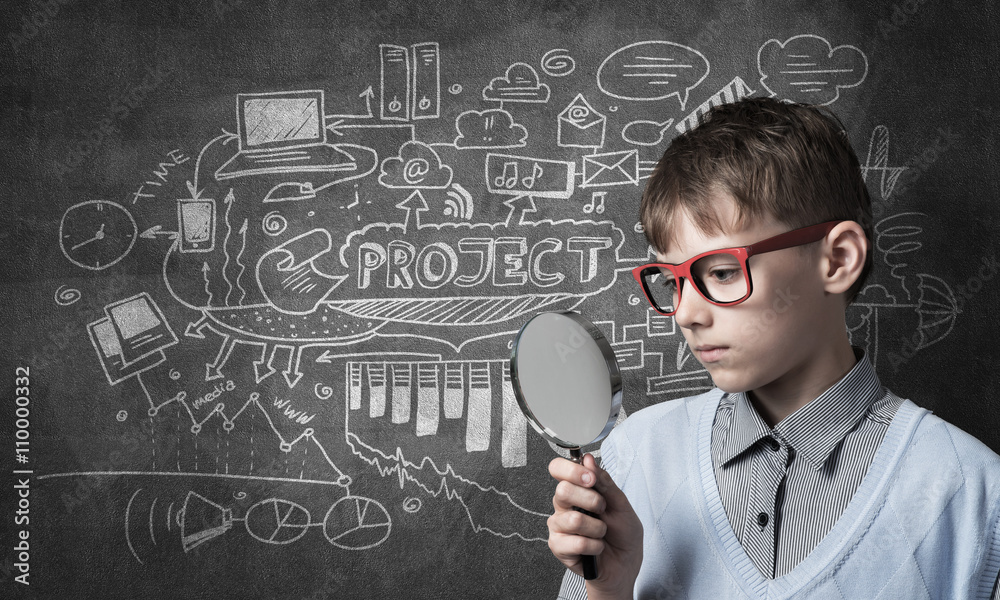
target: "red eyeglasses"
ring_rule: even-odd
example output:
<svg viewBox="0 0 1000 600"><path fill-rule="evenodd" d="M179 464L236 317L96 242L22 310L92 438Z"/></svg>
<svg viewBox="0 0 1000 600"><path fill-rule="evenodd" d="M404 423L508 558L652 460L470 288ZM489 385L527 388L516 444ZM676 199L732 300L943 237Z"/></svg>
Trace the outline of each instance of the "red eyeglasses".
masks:
<svg viewBox="0 0 1000 600"><path fill-rule="evenodd" d="M653 263L640 266L632 270L633 277L642 287L646 297L655 310L666 316L674 315L679 305L683 284L677 280L685 279L693 283L699 294L709 302L718 306L732 306L743 302L751 295L753 288L748 259L752 256L811 243L821 239L843 220L836 220L793 230L750 245L709 251L693 257L679 264Z"/></svg>

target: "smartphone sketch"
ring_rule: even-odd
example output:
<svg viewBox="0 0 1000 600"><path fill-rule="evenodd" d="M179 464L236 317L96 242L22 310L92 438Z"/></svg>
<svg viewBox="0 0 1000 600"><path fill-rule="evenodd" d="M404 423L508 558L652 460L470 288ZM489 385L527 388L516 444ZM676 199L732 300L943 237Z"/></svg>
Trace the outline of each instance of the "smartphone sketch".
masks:
<svg viewBox="0 0 1000 600"><path fill-rule="evenodd" d="M215 201L211 199L182 199L178 201L178 218L180 237L180 251L185 253L198 252L209 252L214 249L215 233Z"/></svg>

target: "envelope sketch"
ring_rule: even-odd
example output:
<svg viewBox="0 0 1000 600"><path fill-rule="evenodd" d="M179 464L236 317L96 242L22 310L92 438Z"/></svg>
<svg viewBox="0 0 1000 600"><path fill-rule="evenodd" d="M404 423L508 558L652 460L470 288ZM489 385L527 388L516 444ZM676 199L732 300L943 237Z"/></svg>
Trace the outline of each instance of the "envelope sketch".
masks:
<svg viewBox="0 0 1000 600"><path fill-rule="evenodd" d="M564 147L599 148L604 146L606 124L606 116L596 111L585 99L582 94L578 94L558 116L557 127L557 146Z"/></svg>
<svg viewBox="0 0 1000 600"><path fill-rule="evenodd" d="M638 154L637 150L630 150L588 155L583 157L582 180L580 188L622 185L639 185Z"/></svg>

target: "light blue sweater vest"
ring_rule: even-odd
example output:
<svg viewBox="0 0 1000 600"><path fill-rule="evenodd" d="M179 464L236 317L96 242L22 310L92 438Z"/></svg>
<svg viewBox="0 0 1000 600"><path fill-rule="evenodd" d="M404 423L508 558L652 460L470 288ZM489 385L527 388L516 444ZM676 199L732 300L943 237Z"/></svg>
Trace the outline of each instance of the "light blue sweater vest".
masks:
<svg viewBox="0 0 1000 600"><path fill-rule="evenodd" d="M637 412L615 429L602 446L602 463L629 498L644 527L644 559L635 589L635 599L842 599L957 600L988 599L1000 568L1000 458L981 442L907 400L900 406L866 475L842 516L818 546L794 570L776 579L765 579L752 563L732 531L718 493L710 451L711 426L722 392L716 389L700 396L665 402Z"/></svg>

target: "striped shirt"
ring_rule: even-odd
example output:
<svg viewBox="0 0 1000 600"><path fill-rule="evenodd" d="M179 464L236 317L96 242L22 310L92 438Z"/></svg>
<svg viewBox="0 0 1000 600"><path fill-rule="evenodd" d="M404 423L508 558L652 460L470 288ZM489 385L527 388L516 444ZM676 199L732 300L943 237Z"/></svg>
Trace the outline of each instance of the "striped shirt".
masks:
<svg viewBox="0 0 1000 600"><path fill-rule="evenodd" d="M901 401L882 386L863 349L853 348L858 362L844 377L820 395L771 428L755 410L746 393L725 394L718 405L712 430L711 447L713 466L722 503L735 535L763 576L773 579L789 572L816 547L840 517L864 477ZM587 597L583 578L567 571L558 598L575 600ZM991 598L1000 600L1000 577Z"/></svg>
<svg viewBox="0 0 1000 600"><path fill-rule="evenodd" d="M746 393L725 394L720 402L713 425L711 445L714 470L722 503L734 532L751 559L765 577L778 577L788 572L807 556L831 529L853 496L866 473L901 400L883 388L863 351L855 348L857 363L847 374L818 397L786 417L772 429L753 407Z"/></svg>

